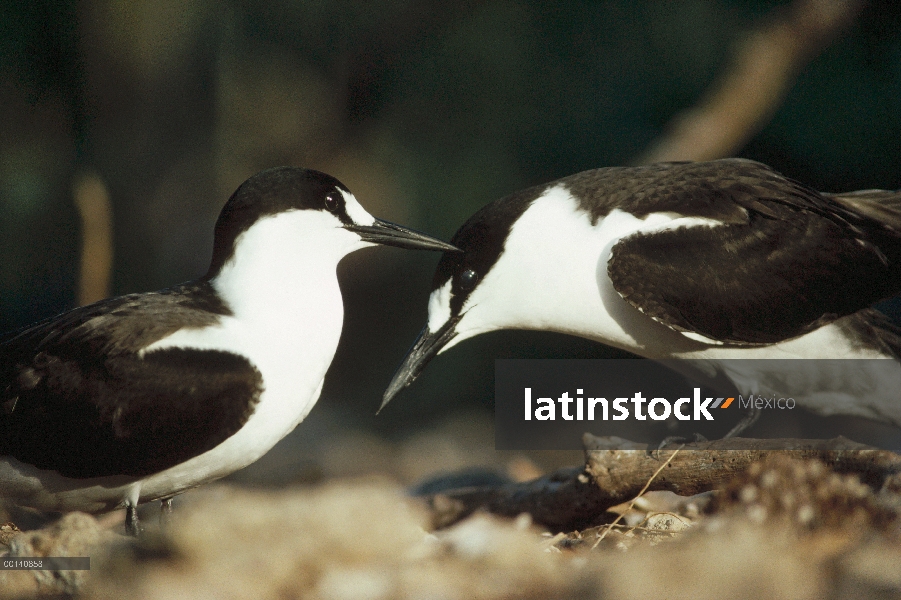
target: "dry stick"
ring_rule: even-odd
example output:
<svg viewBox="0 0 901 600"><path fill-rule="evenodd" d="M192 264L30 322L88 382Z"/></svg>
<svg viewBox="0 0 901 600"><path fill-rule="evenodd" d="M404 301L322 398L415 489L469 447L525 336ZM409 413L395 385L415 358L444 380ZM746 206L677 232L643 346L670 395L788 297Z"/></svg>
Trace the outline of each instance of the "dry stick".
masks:
<svg viewBox="0 0 901 600"><path fill-rule="evenodd" d="M798 73L844 29L851 24L865 3L861 0L796 0L790 6L773 11L758 28L741 43L730 70L706 92L697 105L677 114L668 125L666 133L655 141L633 163L638 164L678 160L710 160L735 154L767 123L782 102Z"/></svg>
<svg viewBox="0 0 901 600"><path fill-rule="evenodd" d="M592 547L593 551L609 533L616 524L622 519L627 512L631 511L637 501L648 489L654 480L670 463L684 446L683 444L673 452L670 456L655 472L647 482L640 492L633 498L625 511L621 512L617 518L605 528L603 534L600 535L595 543Z"/></svg>
<svg viewBox="0 0 901 600"><path fill-rule="evenodd" d="M878 488L889 478L901 472L901 455L839 437L830 440L776 439L758 439L734 438L686 444L685 449L701 452L684 452L672 462L665 476L655 479L652 489L671 491L679 495L688 496L718 488L754 463L777 451L799 459L818 459L835 471L858 474L865 483ZM586 447L586 472L590 474L599 488L612 499L631 497L657 468L659 463L644 452L646 445L631 446L628 450L617 450L608 439L586 435L583 440Z"/></svg>
<svg viewBox="0 0 901 600"><path fill-rule="evenodd" d="M621 504L648 490L664 490L687 496L720 488L751 465L777 451L799 459L818 459L836 472L857 474L866 483L875 488L886 485L901 490L901 455L839 438L830 440L772 439L757 440L737 438L684 444L682 453L671 455L666 472L660 471L660 461L649 455L645 444L638 444L615 438L603 438L587 435L583 439L586 449L586 466L563 469L529 482L509 483L498 486L451 489L429 498L435 528L446 527L481 509L499 515L513 517L525 512L530 514L535 522L555 531L570 531L591 526L611 507Z"/></svg>

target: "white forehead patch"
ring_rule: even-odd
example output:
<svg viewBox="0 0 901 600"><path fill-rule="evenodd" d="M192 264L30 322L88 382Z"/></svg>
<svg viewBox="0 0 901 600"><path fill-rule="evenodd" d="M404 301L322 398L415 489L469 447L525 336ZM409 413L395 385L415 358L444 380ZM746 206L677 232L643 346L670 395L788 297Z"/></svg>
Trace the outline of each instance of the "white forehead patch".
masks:
<svg viewBox="0 0 901 600"><path fill-rule="evenodd" d="M433 332L437 331L451 319L451 311L450 304L452 280L450 278L443 286L433 291L430 296L428 306L428 331Z"/></svg>
<svg viewBox="0 0 901 600"><path fill-rule="evenodd" d="M372 226L376 219L366 211L359 203L351 193L338 189L344 198L345 202L345 209L347 213L356 225Z"/></svg>

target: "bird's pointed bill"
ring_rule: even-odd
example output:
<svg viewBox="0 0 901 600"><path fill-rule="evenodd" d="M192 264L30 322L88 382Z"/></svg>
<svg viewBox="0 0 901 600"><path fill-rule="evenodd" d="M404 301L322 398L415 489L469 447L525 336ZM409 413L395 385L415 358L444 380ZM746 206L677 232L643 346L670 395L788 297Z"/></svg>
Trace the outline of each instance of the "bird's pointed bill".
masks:
<svg viewBox="0 0 901 600"><path fill-rule="evenodd" d="M353 224L345 226L348 230L359 234L362 240L373 243L398 247L402 248L459 252L460 248L427 235L390 222L375 218L372 225L359 225Z"/></svg>
<svg viewBox="0 0 901 600"><path fill-rule="evenodd" d="M430 361L457 335L456 326L461 317L457 316L450 319L435 332L431 332L427 325L422 331L402 363L397 370L383 396L383 401L379 409L380 412L396 394L409 385L416 379Z"/></svg>

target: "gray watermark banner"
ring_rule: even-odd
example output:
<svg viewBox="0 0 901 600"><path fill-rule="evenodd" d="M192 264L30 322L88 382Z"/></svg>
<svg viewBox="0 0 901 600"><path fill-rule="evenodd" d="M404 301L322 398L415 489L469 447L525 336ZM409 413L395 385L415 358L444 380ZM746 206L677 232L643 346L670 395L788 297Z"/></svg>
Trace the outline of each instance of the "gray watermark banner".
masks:
<svg viewBox="0 0 901 600"><path fill-rule="evenodd" d="M90 570L90 557L0 557L0 570Z"/></svg>
<svg viewBox="0 0 901 600"><path fill-rule="evenodd" d="M496 449L581 449L581 435L614 436L652 445L673 437L720 439L751 413L759 419L739 436L743 438L824 439L843 435L853 440L893 450L901 450L901 362L879 359L790 359L672 360L656 361L641 359L496 359L495 367Z"/></svg>

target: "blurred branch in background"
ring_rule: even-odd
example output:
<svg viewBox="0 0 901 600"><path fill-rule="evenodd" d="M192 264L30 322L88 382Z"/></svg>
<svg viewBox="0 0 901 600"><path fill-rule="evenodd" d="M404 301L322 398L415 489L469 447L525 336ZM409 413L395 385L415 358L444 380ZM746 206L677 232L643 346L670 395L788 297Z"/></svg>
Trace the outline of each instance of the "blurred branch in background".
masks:
<svg viewBox="0 0 901 600"><path fill-rule="evenodd" d="M652 143L646 151L633 162L639 164L679 160L703 161L734 155L767 123L782 102L798 73L852 23L865 4L864 0L796 0L790 6L775 10L739 47L731 69L705 95L697 105L676 115L670 123L665 134Z"/></svg>
<svg viewBox="0 0 901 600"><path fill-rule="evenodd" d="M77 176L73 185L74 203L79 212L81 223L82 240L77 297L77 302L81 306L109 297L113 252L112 209L108 191L104 181L95 173L88 172Z"/></svg>

